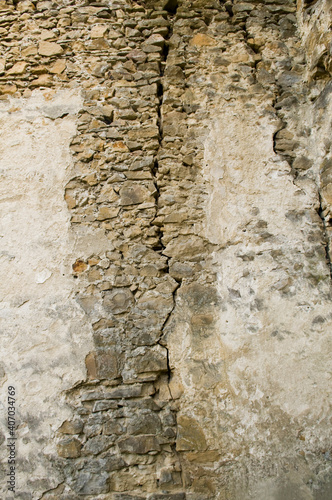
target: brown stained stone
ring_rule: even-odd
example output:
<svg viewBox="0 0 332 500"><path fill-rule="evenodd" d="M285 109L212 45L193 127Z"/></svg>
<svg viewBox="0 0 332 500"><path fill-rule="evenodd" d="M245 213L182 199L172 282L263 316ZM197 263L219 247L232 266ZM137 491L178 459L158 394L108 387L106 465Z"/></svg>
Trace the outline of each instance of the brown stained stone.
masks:
<svg viewBox="0 0 332 500"><path fill-rule="evenodd" d="M163 49L159 46L150 44L145 44L147 45L142 45L142 47L143 51L149 54L154 53L161 53Z"/></svg>
<svg viewBox="0 0 332 500"><path fill-rule="evenodd" d="M185 416L178 416L177 421L178 426L177 428L176 451L205 451L207 447L206 441L204 433L202 429L195 419L191 417Z"/></svg>
<svg viewBox="0 0 332 500"><path fill-rule="evenodd" d="M184 389L183 385L181 381L178 377L175 376L174 375L168 383L168 388L170 392L172 399L179 399L182 395L184 393Z"/></svg>
<svg viewBox="0 0 332 500"><path fill-rule="evenodd" d="M159 136L159 131L158 127L154 126L153 126L142 128L130 130L128 133L128 138L131 140L136 140L142 139L146 140L149 139L158 138Z"/></svg>
<svg viewBox="0 0 332 500"><path fill-rule="evenodd" d="M156 437L151 435L143 435L141 436L133 437L131 436L123 439L118 442L118 447L122 453L126 453L145 454L151 451L159 451L160 447L159 443Z"/></svg>
<svg viewBox="0 0 332 500"><path fill-rule="evenodd" d="M22 13L25 12L34 11L36 8L34 4L28 0L24 0L24 1L18 3L17 8L18 11Z"/></svg>
<svg viewBox="0 0 332 500"><path fill-rule="evenodd" d="M103 401L96 401L93 408L92 412L98 412L107 410L112 409L117 409L118 407L117 401L107 400Z"/></svg>
<svg viewBox="0 0 332 500"><path fill-rule="evenodd" d="M79 273L84 272L87 268L88 267L86 263L83 261L79 259L72 265L73 270L75 273Z"/></svg>
<svg viewBox="0 0 332 500"><path fill-rule="evenodd" d="M321 165L321 174L320 179L321 177L321 183L323 186L332 183L332 159L330 158L325 158Z"/></svg>
<svg viewBox="0 0 332 500"><path fill-rule="evenodd" d="M43 56L52 56L59 55L63 53L63 50L61 46L53 42L43 41L39 43L38 49L38 53Z"/></svg>
<svg viewBox="0 0 332 500"><path fill-rule="evenodd" d="M139 413L129 420L127 430L130 435L151 434L157 434L161 432L161 422L159 417L156 413L150 412L145 412L143 413Z"/></svg>
<svg viewBox="0 0 332 500"><path fill-rule="evenodd" d="M90 266L94 266L98 264L99 264L100 260L98 257L92 257L88 259L88 265Z"/></svg>
<svg viewBox="0 0 332 500"><path fill-rule="evenodd" d="M42 497L46 500L58 500L64 492L65 486L66 485L62 484L56 488L51 490L52 491L45 492L44 496Z"/></svg>
<svg viewBox="0 0 332 500"><path fill-rule="evenodd" d="M118 142L114 142L111 147L113 153L114 152L128 152L129 150L127 146L121 141L116 141Z"/></svg>
<svg viewBox="0 0 332 500"><path fill-rule="evenodd" d="M173 213L165 217L164 222L164 224L171 223L181 223L185 221L188 217L188 215L183 213Z"/></svg>
<svg viewBox="0 0 332 500"><path fill-rule="evenodd" d="M90 173L92 174L89 174L84 177L84 181L91 186L98 184L98 181L97 177L95 173Z"/></svg>
<svg viewBox="0 0 332 500"><path fill-rule="evenodd" d="M80 456L81 452L82 445L81 443L78 439L74 438L67 438L58 443L57 448L58 453L60 457L67 458L76 458Z"/></svg>
<svg viewBox="0 0 332 500"><path fill-rule="evenodd" d="M105 470L109 471L109 472L122 469L123 468L127 466L127 465L121 457L117 455L108 455L106 459Z"/></svg>
<svg viewBox="0 0 332 500"><path fill-rule="evenodd" d="M212 46L216 45L216 41L212 38L207 35L200 33L199 33L193 37L190 42L191 45L194 45L200 47L208 46Z"/></svg>
<svg viewBox="0 0 332 500"><path fill-rule="evenodd" d="M299 157L298 157L294 160L293 165L294 168L300 170L308 170L312 165L312 161L306 157L305 156L301 156Z"/></svg>
<svg viewBox="0 0 332 500"><path fill-rule="evenodd" d="M194 479L192 486L194 490L198 493L202 494L205 498L207 497L211 498L211 494L215 496L216 492L215 485L213 484L213 480L211 480L211 478L206 477L206 470L203 469L198 472L199 475Z"/></svg>
<svg viewBox="0 0 332 500"><path fill-rule="evenodd" d="M72 435L75 434L79 434L82 432L83 428L83 423L81 420L75 419L77 420L70 420L72 421L67 420L64 422L58 430L59 433Z"/></svg>
<svg viewBox="0 0 332 500"><path fill-rule="evenodd" d="M117 324L111 319L107 318L103 318L101 319L92 325L94 331L96 331L100 329L111 328L115 326Z"/></svg>
<svg viewBox="0 0 332 500"><path fill-rule="evenodd" d="M113 187L107 184L103 186L98 197L97 201L101 203L113 203L118 201L118 194L114 191Z"/></svg>
<svg viewBox="0 0 332 500"><path fill-rule="evenodd" d="M190 283L192 284L182 286L179 292L183 301L185 302L191 311L195 311L196 315L201 314L205 315L207 311L210 317L209 311L210 313L211 308L219 304L220 302L220 297L217 288L213 286L206 284L194 283ZM205 319L208 321L210 320L207 318Z"/></svg>
<svg viewBox="0 0 332 500"><path fill-rule="evenodd" d="M109 119L112 119L113 115L114 109L112 106L108 105L105 105L101 107L101 111L102 115L103 116Z"/></svg>
<svg viewBox="0 0 332 500"><path fill-rule="evenodd" d="M105 392L105 398L112 398L116 399L129 398L134 398L142 396L143 386L138 384L134 385L127 385L119 386L110 391L109 390L106 394Z"/></svg>
<svg viewBox="0 0 332 500"><path fill-rule="evenodd" d="M82 397L82 401L92 401L112 399L117 399L136 398L141 396L145 388L149 389L151 384L145 384L144 386L141 384L135 384L133 385L122 385L112 389L104 392L98 391L93 391L85 393Z"/></svg>

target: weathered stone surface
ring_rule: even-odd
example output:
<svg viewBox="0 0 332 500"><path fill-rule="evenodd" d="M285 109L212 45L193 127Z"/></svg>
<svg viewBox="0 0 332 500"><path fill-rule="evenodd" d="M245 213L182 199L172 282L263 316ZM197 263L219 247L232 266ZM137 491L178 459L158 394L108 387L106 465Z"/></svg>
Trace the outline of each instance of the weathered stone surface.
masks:
<svg viewBox="0 0 332 500"><path fill-rule="evenodd" d="M44 42L40 42L38 49L39 54L43 56L54 56L62 54L63 50L61 46L56 43L52 42L42 41Z"/></svg>
<svg viewBox="0 0 332 500"><path fill-rule="evenodd" d="M190 450L203 451L206 449L207 445L203 430L193 418L185 416L179 416L177 421L178 427L178 432L176 444L176 447L178 451Z"/></svg>
<svg viewBox="0 0 332 500"><path fill-rule="evenodd" d="M23 61L21 62L15 63L13 67L8 70L7 74L10 75L19 75L24 73L27 66L27 63Z"/></svg>
<svg viewBox="0 0 332 500"><path fill-rule="evenodd" d="M97 495L107 493L109 490L109 486L108 481L109 477L106 472L100 472L97 474L89 473L91 472L80 471L75 480L70 483L74 491L80 496L85 495Z"/></svg>
<svg viewBox="0 0 332 500"><path fill-rule="evenodd" d="M146 436L133 437L129 437L121 440L117 443L121 452L128 453L144 454L152 451L156 451L160 450L160 446L158 441L155 436L146 435Z"/></svg>
<svg viewBox="0 0 332 500"><path fill-rule="evenodd" d="M81 420L77 419L76 420L68 421L68 420L63 423L59 429L59 432L65 434L79 434L82 432L83 428L83 423Z"/></svg>
<svg viewBox="0 0 332 500"><path fill-rule="evenodd" d="M145 201L151 201L151 192L144 186L134 183L130 182L126 182L120 190L121 205L126 206L130 205L134 205L142 203Z"/></svg>
<svg viewBox="0 0 332 500"><path fill-rule="evenodd" d="M81 453L81 449L82 445L80 441L74 438L69 438L64 440L63 440L57 445L58 453L61 457L68 458L75 458L79 457Z"/></svg>
<svg viewBox="0 0 332 500"><path fill-rule="evenodd" d="M125 288L118 288L106 293L103 302L106 311L115 314L120 314L124 312L128 311L133 304L134 300L133 296L130 290Z"/></svg>
<svg viewBox="0 0 332 500"><path fill-rule="evenodd" d="M144 434L158 434L161 430L161 423L160 419L157 414L150 412L146 412L135 415L129 422L127 430L129 434L133 435Z"/></svg>
<svg viewBox="0 0 332 500"><path fill-rule="evenodd" d="M107 450L113 443L113 442L109 437L105 436L95 436L88 439L88 440L81 451L85 454L90 454L97 455L102 452Z"/></svg>

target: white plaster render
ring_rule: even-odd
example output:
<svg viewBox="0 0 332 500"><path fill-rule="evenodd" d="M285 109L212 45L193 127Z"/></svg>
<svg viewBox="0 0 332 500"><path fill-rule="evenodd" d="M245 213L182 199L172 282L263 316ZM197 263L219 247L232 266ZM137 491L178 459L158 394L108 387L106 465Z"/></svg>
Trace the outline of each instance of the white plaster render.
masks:
<svg viewBox="0 0 332 500"><path fill-rule="evenodd" d="M78 93L67 91L55 93L35 91L30 99L12 99L0 106L0 130L1 178L0 191L1 213L0 246L2 277L0 285L1 337L0 365L2 370L0 402L1 431L7 438L6 419L7 406L6 401L7 385L15 386L17 395L18 443L17 483L20 492L27 491L38 499L41 492L57 485L61 478L51 465L50 460L56 455L54 433L66 418L70 418L71 414L61 393L86 377L85 357L91 348L91 335L82 310L73 297L73 280L71 276L71 266L77 257L73 253L75 239L70 231L69 214L64 198L64 187L70 176L72 164L69 145L76 130L76 114L82 103ZM5 471L7 457L6 446L1 446L1 456ZM6 480L1 480L1 498L6 492Z"/></svg>
<svg viewBox="0 0 332 500"><path fill-rule="evenodd" d="M283 481L289 485L295 483L294 489L301 498L314 498L296 471L304 467L308 478L311 472L299 453L311 454L313 462L328 448L330 437L331 367L331 279L325 253L322 221L318 215L319 199L315 182L308 180L296 186L288 163L275 154L273 148L273 137L278 122L265 116L258 103L245 109L233 103L224 103L205 142L205 177L210 186L206 210L206 220L204 236L217 246L213 256L218 279L219 304L212 301L205 311L214 317L215 327L196 336L189 326L194 311L187 310L180 294L174 314L178 322L168 336L170 363L185 389L181 402L181 414L188 415L198 421L205 433L209 448L218 450L224 460L237 460L239 478L242 463L250 472L250 482L235 498L266 499L267 490L273 499L274 491L266 480L266 470L279 470L281 486L275 485L282 499ZM289 465L289 473L283 473L281 465L286 460ZM263 470L254 467L258 462L265 465Z"/></svg>
<svg viewBox="0 0 332 500"><path fill-rule="evenodd" d="M274 123L262 115L257 121L257 105L252 112L238 112L231 106L225 107L206 143L206 172L210 179L211 193L207 216L207 236L222 247L215 255L220 295L224 304L218 322L219 339L228 353L225 360L229 389L236 403L231 411L237 414L239 424L238 433L245 433L251 442L251 452L260 456L260 425L266 419L270 420L275 409L282 412L297 429L301 429L305 439L303 447L313 451L328 445L330 432L329 422L331 395L331 329L332 323L329 269L324 254L324 244L318 233L313 241L309 234L312 227L323 229L317 210L319 203L317 191L305 185L299 188L293 181L289 165L273 153ZM309 250L321 246L321 252L312 257Z"/></svg>

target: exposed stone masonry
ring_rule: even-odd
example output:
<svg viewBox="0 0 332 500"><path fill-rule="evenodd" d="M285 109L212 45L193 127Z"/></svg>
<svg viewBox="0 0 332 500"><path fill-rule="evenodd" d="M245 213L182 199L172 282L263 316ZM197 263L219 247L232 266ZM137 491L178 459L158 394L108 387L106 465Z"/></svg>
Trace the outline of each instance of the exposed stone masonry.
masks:
<svg viewBox="0 0 332 500"><path fill-rule="evenodd" d="M55 432L58 456L53 458L59 481L40 494L29 492L29 480L17 498L146 500L181 500L269 498L255 488L260 481L287 477L286 495L294 491L301 498L310 500L328 479L326 415L322 414L322 433L318 439L310 430L314 419L300 423L268 395L262 403L254 385L237 392L227 371L238 355L220 338L230 332L235 339L240 327L231 323L237 314L249 322L248 336L257 334L260 315L266 310L264 289L284 302L293 300L296 290L302 290L299 273L317 306L317 313L331 298L331 158L323 122L331 85L331 35L327 33L328 6L323 2L299 3L298 19L294 0L256 1L252 2L204 0L31 2L27 0L16 2L0 1L1 16L0 98L4 101L22 96L27 99L39 88L50 102L58 89L80 89L84 102L77 119L77 133L70 144L75 166L64 193L74 234L104 234L108 244L99 254L78 254L71 267L76 299L91 322L94 349L86 358L87 380L77 382L64 396L74 415ZM282 228L272 226L273 215L264 213L264 190L243 217L241 195L250 197L255 187L245 188L235 162L248 160L248 184L264 162L266 183L272 191L282 178L297 200L290 200L284 221L297 236L299 249L293 248ZM237 149L227 163L219 150L235 148L237 137L251 144L256 138L246 126L255 114L256 126L273 146L272 168L255 153L260 143L242 155ZM270 273L281 270L272 288L256 287L254 260ZM231 260L245 285L240 289L237 276L234 286L219 269ZM291 333L267 320L271 342L280 342ZM71 111L50 103L49 118L60 120ZM230 119L220 130L219 113ZM240 131L232 122L234 116L244 123ZM216 159L220 163L215 172L207 167ZM223 189L223 200L219 203L215 192ZM252 347L249 342L243 349L248 353ZM254 419L248 424L247 409ZM317 17L312 28L309 16ZM304 33L302 43L297 23ZM218 222L227 221L221 229Z"/></svg>

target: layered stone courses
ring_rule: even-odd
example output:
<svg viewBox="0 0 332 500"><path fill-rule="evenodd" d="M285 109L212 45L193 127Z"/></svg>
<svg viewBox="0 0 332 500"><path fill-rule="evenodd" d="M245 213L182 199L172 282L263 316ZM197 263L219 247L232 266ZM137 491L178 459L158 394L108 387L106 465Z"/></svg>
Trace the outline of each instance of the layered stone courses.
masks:
<svg viewBox="0 0 332 500"><path fill-rule="evenodd" d="M257 455L252 456L244 432L242 413L236 413L237 396L231 387L226 366L232 356L220 341L220 310L236 309L242 295L237 288L228 288L227 299L222 295L217 255L227 259L227 248L238 245L240 239L226 227L223 241L205 224L213 189L228 177L206 175L206 151L212 147L211 157L219 153L210 145L211 124L221 110L241 104L244 118L252 116L252 108L259 110L257 120L269 120L276 156L276 176L288 176L299 190L312 190L315 201L303 211L289 211L288 219L295 223L304 218L310 225L310 234L302 249L307 261L294 257L295 269L275 285L274 292L285 298L293 296L297 272L303 273L307 282L318 289L324 300L330 300L330 280L324 247L329 255L331 161L327 156L322 164L309 156L307 141L309 132L302 124L308 114L313 117L313 129L320 129L323 117L311 107L328 98L331 66L328 50L330 39L324 35L322 52L312 49L318 31L306 37L307 60L297 31L296 6L292 0L242 2L203 0L120 2L0 2L3 16L0 25L2 55L0 81L1 99L21 95L28 99L34 89L43 89L46 96L59 88L82 88L84 103L77 120L77 133L70 146L75 163L73 175L64 192L74 233L101 229L109 241L102 254L78 255L72 266L77 300L90 319L95 349L86 357L87 377L66 393L67 402L73 409L73 418L63 423L55 435L63 483L41 496L46 499L181 500L264 498L264 494L255 490L257 480L278 477L277 467L291 470L295 493L311 499L326 477L328 467L322 456L323 445L311 444L305 449L302 431L295 428L286 412L264 401L262 421L255 421L254 439ZM284 270L289 263L279 248L279 236L252 206L251 219L240 227L251 239L235 254L239 262L250 264L265 252ZM317 2L298 6L304 24L308 21L308 9L328 9ZM245 305L252 312L264 310L264 298L254 296ZM68 112L54 106L48 111L51 119L60 119ZM176 351L185 336L185 355ZM275 337L287 336L287 332L276 331ZM257 411L254 401L250 411Z"/></svg>

